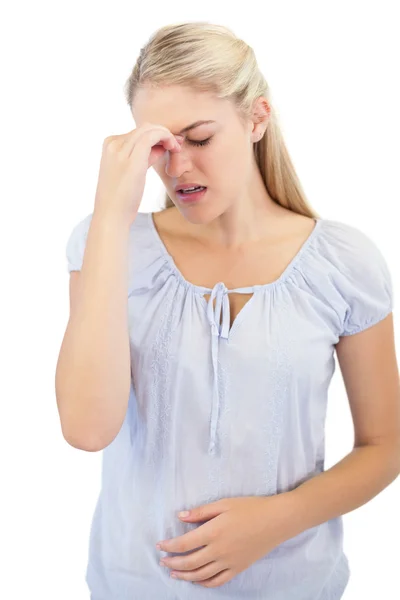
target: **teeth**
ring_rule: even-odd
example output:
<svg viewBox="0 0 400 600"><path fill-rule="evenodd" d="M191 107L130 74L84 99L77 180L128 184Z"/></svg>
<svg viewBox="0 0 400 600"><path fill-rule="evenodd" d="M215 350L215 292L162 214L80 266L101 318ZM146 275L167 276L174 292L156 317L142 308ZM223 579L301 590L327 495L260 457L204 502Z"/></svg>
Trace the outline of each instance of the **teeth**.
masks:
<svg viewBox="0 0 400 600"><path fill-rule="evenodd" d="M180 190L184 192L191 191L199 189L202 189L203 186L195 186L197 187L187 188L183 190Z"/></svg>

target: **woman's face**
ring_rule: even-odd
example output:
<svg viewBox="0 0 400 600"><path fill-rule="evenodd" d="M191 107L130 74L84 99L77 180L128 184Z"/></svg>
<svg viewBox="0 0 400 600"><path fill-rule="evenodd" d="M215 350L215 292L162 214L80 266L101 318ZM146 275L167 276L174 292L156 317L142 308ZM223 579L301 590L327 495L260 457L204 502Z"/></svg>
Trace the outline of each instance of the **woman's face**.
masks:
<svg viewBox="0 0 400 600"><path fill-rule="evenodd" d="M254 125L251 121L246 127L239 119L235 107L228 101L219 99L209 93L195 91L190 88L179 86L171 86L157 89L140 89L135 98L132 112L137 128L146 122L162 125L167 128L175 135L180 135L180 131L187 126L200 120L209 120L214 122L201 125L182 134L181 150L177 152L166 151L153 167L161 179L171 199L187 220L198 223L210 221L224 212L239 198L246 194L251 176L254 158L252 133ZM207 187L207 192L200 201L189 204L182 202L176 194L175 185L193 182Z"/></svg>

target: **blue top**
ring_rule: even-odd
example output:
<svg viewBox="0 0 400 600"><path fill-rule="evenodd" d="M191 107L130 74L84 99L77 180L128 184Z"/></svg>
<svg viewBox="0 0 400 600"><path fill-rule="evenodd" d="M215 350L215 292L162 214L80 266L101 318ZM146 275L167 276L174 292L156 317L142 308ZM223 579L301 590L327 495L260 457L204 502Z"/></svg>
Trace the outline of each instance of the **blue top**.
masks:
<svg viewBox="0 0 400 600"><path fill-rule="evenodd" d="M286 541L221 587L206 588L170 578L170 569L159 565L160 556L177 554L157 552L156 541L179 537L202 523L182 523L176 513L230 496L273 495L289 491L324 470L325 432L328 387L335 370L334 346L341 336L354 334L380 321L393 310L392 280L384 258L372 240L357 228L338 221L318 218L311 234L276 282L229 290L220 281L211 289L189 283L178 269L155 228L152 213L139 213L130 228L128 306L131 361L131 388L126 418L115 440L102 451L102 484L92 522L86 580L91 592L91 600L217 600L339 600L351 576L343 545L342 517L335 518ZM74 227L67 245L68 271L80 270L92 212ZM254 293L230 326L228 292ZM212 293L208 302L203 296Z"/></svg>

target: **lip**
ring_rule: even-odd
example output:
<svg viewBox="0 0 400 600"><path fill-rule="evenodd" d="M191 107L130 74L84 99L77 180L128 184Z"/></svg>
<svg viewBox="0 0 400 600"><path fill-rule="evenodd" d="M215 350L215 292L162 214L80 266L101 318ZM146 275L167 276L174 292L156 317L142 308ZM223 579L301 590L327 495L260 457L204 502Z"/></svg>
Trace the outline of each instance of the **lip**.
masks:
<svg viewBox="0 0 400 600"><path fill-rule="evenodd" d="M185 205L190 205L195 204L201 202L206 195L208 190L207 186L203 190L189 194L186 194L182 192L176 191L176 195L180 202Z"/></svg>
<svg viewBox="0 0 400 600"><path fill-rule="evenodd" d="M176 192L181 189L185 189L193 187L205 187L207 186L202 186L202 184L196 183L187 183L185 184L177 184L174 189L175 191Z"/></svg>

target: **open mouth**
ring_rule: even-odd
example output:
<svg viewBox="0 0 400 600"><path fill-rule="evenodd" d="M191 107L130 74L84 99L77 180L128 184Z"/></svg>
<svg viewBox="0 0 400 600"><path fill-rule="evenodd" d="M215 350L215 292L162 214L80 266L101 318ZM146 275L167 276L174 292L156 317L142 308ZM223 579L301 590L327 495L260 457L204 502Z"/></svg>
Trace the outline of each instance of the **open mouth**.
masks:
<svg viewBox="0 0 400 600"><path fill-rule="evenodd" d="M199 187L190 188L183 190L178 190L178 193L188 195L194 194L202 191L206 189L204 186L197 186Z"/></svg>
<svg viewBox="0 0 400 600"><path fill-rule="evenodd" d="M203 199L207 191L207 187L201 186L192 189L184 190L177 190L176 194L180 201L184 203L193 203Z"/></svg>

